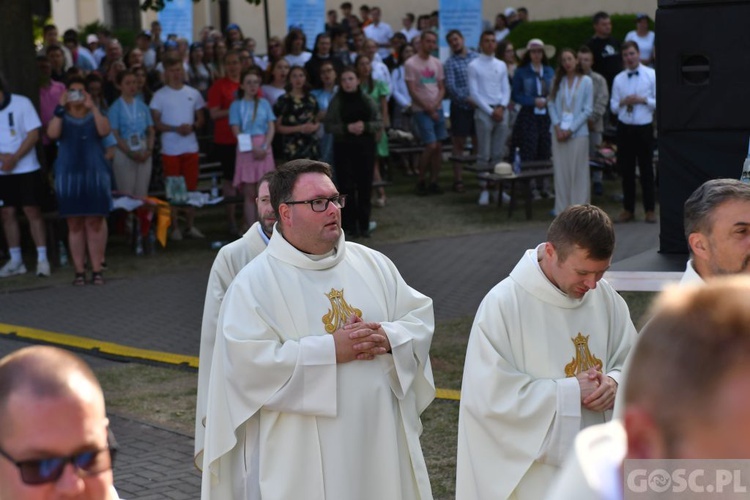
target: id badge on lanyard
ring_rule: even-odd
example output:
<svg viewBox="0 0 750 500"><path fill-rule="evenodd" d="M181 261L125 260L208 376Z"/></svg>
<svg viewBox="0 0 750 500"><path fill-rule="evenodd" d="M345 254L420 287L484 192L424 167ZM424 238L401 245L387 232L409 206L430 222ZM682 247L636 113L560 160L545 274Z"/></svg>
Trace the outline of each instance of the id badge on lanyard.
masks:
<svg viewBox="0 0 750 500"><path fill-rule="evenodd" d="M252 151L252 138L250 133L240 133L237 138L238 140L238 150L241 152L248 152ZM242 125L243 130L249 130L252 126L255 117L253 117L253 122L249 123L249 128L245 128L250 114L250 104L244 100L241 103Z"/></svg>
<svg viewBox="0 0 750 500"><path fill-rule="evenodd" d="M563 130L572 130L573 116L574 92L577 87L580 79L576 77L572 85L568 85L566 79L564 87L562 85L564 107L561 118L560 128Z"/></svg>
<svg viewBox="0 0 750 500"><path fill-rule="evenodd" d="M127 140L128 146L131 151L141 151L143 149L143 142L140 134L136 132L129 135ZM123 100L124 107L128 115L129 121L132 128L136 130L137 124L137 115L138 113L135 100L129 107Z"/></svg>
<svg viewBox="0 0 750 500"><path fill-rule="evenodd" d="M539 74L536 78L537 93L538 97L547 98L543 94L543 67L542 67ZM534 106L534 113L537 115L546 115L547 111L546 107L540 108Z"/></svg>

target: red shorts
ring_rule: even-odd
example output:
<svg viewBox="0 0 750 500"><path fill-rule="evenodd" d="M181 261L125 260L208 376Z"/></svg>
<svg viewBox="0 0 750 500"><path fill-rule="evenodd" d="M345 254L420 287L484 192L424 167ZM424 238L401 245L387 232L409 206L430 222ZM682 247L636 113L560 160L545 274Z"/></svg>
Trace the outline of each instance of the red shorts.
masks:
<svg viewBox="0 0 750 500"><path fill-rule="evenodd" d="M185 178L186 188L189 191L195 191L197 188L199 173L199 153L185 153L185 154L173 156L167 155L162 155L163 173L164 177L177 176L181 176Z"/></svg>

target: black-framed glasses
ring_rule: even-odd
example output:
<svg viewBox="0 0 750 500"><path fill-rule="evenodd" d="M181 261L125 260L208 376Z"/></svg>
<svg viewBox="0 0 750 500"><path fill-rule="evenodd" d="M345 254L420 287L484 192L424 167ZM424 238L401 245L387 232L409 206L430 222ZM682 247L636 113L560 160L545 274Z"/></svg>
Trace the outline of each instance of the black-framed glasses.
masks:
<svg viewBox="0 0 750 500"><path fill-rule="evenodd" d="M337 208L343 208L345 205L347 195L337 195L329 198L319 198L311 200L299 201L288 201L283 203L288 205L305 204L309 205L313 212L323 212L327 210L329 206L329 203L333 203Z"/></svg>
<svg viewBox="0 0 750 500"><path fill-rule="evenodd" d="M0 447L0 454L16 466L19 470L23 483L30 485L38 485L57 481L61 476L67 464L72 464L77 474L82 477L98 474L112 469L117 449L114 437L110 432L108 439L108 447L96 450L89 450L65 457L55 457L18 461Z"/></svg>

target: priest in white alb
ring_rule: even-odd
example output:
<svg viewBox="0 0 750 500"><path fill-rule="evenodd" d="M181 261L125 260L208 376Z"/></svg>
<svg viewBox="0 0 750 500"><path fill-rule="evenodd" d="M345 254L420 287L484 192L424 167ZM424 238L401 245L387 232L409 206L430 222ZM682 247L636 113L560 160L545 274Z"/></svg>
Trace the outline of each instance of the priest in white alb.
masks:
<svg viewBox="0 0 750 500"><path fill-rule="evenodd" d="M276 217L271 205L268 183L274 172L269 172L262 177L258 183L258 193L256 204L259 220L250 227L241 238L222 247L217 254L211 269L208 280L202 321L198 379L195 427L194 460L195 466L202 470L202 466L208 386L219 312L222 301L230 284L242 268L266 249L272 235Z"/></svg>
<svg viewBox="0 0 750 500"><path fill-rule="evenodd" d="M265 251L242 270L229 287L221 309L208 392L202 490L202 499L404 500L433 498L420 442L422 412L434 398L435 391L428 354L434 327L432 301L407 285L391 261L376 251L345 241L341 226L341 209L345 203L330 178L330 168L325 163L297 159L282 166L270 181L271 200L278 218L273 237Z"/></svg>
<svg viewBox="0 0 750 500"><path fill-rule="evenodd" d="M550 225L546 242L526 252L508 277L493 288L480 305L470 335L464 368L459 419L456 500L542 499L580 429L610 420L622 368L635 334L626 303L611 286L600 279L610 264L615 242L614 229L606 213L592 205L577 205L565 209Z"/></svg>

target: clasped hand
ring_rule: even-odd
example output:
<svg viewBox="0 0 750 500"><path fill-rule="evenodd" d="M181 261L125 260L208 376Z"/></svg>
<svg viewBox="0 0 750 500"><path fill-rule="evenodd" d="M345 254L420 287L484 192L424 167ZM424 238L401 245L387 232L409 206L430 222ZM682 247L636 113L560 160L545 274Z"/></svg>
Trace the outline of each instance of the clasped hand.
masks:
<svg viewBox="0 0 750 500"><path fill-rule="evenodd" d="M336 352L337 363L344 363L355 360L372 360L377 356L391 352L391 347L388 338L380 323L372 322L365 322L359 317L352 315L345 326L337 330L333 334Z"/></svg>
<svg viewBox="0 0 750 500"><path fill-rule="evenodd" d="M560 142L564 142L568 140L572 135L572 131L571 131L567 129L564 130L556 127L555 129L556 137L559 143Z"/></svg>
<svg viewBox="0 0 750 500"><path fill-rule="evenodd" d="M598 364L595 368L591 368L587 371L581 373L576 376L580 386L581 398L581 402L585 409L597 412L602 412L613 408L614 404L617 387L617 383L610 377L600 372L601 368Z"/></svg>
<svg viewBox="0 0 750 500"><path fill-rule="evenodd" d="M640 96L636 94L632 94L623 98L620 105L631 106L637 104L645 104L646 100L645 98Z"/></svg>
<svg viewBox="0 0 750 500"><path fill-rule="evenodd" d="M358 121L356 122L350 123L347 127L348 131L354 135L360 135L364 132L365 128L363 121Z"/></svg>

